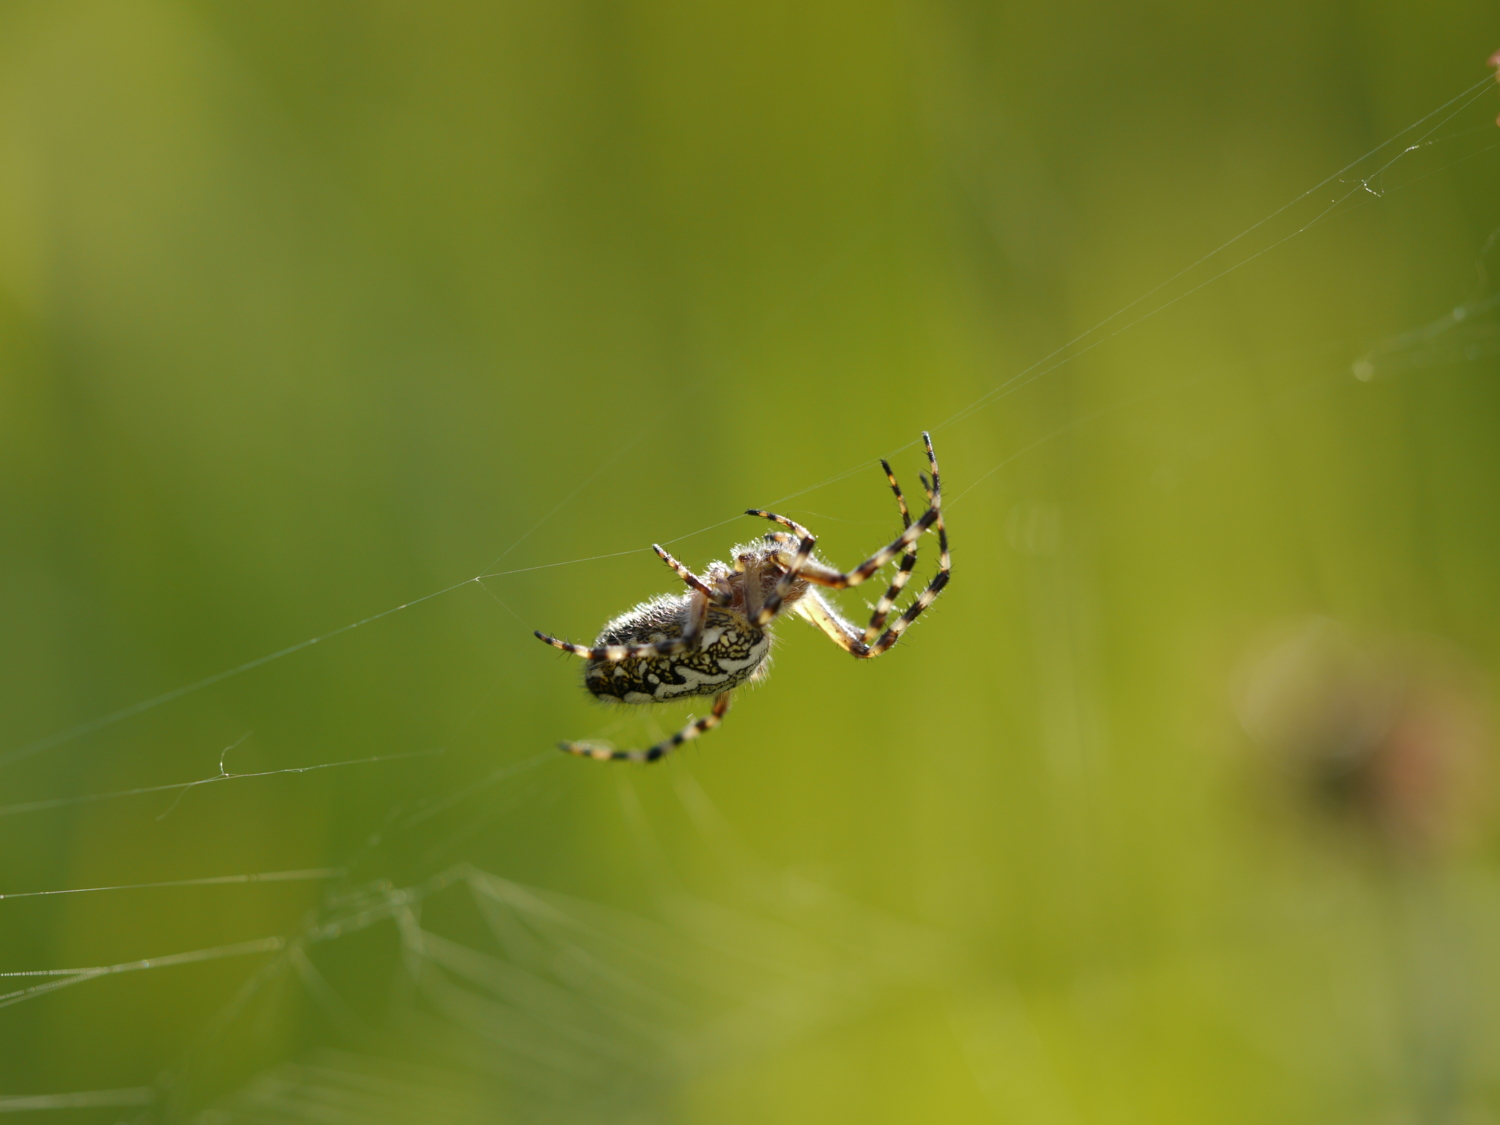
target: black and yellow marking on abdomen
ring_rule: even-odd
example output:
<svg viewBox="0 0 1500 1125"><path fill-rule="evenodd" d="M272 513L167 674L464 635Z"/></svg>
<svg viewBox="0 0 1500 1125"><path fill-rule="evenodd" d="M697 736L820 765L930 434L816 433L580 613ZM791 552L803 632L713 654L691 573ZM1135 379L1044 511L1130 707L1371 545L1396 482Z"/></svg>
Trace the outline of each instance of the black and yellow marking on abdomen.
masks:
<svg viewBox="0 0 1500 1125"><path fill-rule="evenodd" d="M596 696L628 703L660 702L697 695L716 695L743 684L753 676L769 652L769 637L737 613L716 608L708 611L704 634L708 642L682 652L665 655L629 658L614 662L592 661L584 671L585 686ZM600 641L604 644L635 644L648 642L653 638L639 634L634 622L622 620Z"/></svg>

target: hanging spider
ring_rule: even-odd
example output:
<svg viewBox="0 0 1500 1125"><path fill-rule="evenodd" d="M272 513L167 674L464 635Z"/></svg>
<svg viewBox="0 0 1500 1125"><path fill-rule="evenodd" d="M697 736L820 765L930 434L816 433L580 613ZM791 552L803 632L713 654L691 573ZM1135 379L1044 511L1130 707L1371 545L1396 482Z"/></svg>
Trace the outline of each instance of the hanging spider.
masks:
<svg viewBox="0 0 1500 1125"><path fill-rule="evenodd" d="M657 544L652 549L689 586L688 594L659 596L609 621L591 648L535 632L539 640L585 659L584 686L601 699L643 705L695 695L715 695L711 713L647 750L622 751L598 742L561 742L563 751L600 760L654 761L721 723L734 688L763 679L768 672L772 621L789 609L823 630L838 645L860 660L877 657L891 648L911 623L932 603L950 580L951 562L941 510L941 480L930 436L922 434L932 477L921 476L930 507L914 522L888 462L880 461L901 511L904 533L854 569L844 573L814 557L816 538L798 523L765 510L749 510L746 514L775 522L792 532L771 531L758 541L735 548L733 565L711 562L706 576L700 579ZM863 583L903 550L907 553L862 634L815 587L842 589ZM939 536L940 566L924 590L888 629L885 622L916 564L918 537L932 528Z"/></svg>

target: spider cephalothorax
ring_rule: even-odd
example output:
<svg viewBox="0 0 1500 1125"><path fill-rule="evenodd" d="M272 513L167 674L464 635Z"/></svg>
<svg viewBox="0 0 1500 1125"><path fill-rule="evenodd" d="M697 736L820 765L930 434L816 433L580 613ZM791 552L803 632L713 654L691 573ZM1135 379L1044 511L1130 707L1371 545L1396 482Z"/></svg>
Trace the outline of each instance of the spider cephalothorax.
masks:
<svg viewBox="0 0 1500 1125"><path fill-rule="evenodd" d="M537 636L548 644L585 658L584 686L601 699L630 703L655 703L693 695L715 695L712 711L669 739L644 751L619 751L600 743L566 742L562 750L599 759L654 760L718 724L728 708L732 689L765 677L771 644L770 624L789 609L822 629L830 638L857 658L873 658L889 650L910 624L937 597L949 580L951 564L941 509L941 480L930 438L923 434L932 479L922 478L930 506L914 523L888 462L881 462L900 508L905 530L896 540L852 570L844 573L814 557L816 538L796 521L758 509L746 513L780 524L790 532L771 531L758 541L735 548L732 564L712 563L704 577L697 577L658 545L652 547L688 586L687 594L659 596L608 622L592 647L571 644L538 632ZM817 588L841 589L861 584L904 550L902 562L863 632L853 626ZM931 529L939 535L940 567L925 589L887 629L886 621L916 562L918 537Z"/></svg>

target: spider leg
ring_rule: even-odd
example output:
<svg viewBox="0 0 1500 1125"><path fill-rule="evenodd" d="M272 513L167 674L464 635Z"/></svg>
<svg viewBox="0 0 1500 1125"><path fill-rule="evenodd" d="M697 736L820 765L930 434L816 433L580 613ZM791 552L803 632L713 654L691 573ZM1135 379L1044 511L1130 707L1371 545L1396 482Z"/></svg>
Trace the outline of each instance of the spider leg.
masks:
<svg viewBox="0 0 1500 1125"><path fill-rule="evenodd" d="M878 656L893 646L908 627L937 597L947 585L951 576L951 558L946 531L936 498L939 494L940 484L935 462L931 483L924 477L923 482L932 500L933 510L939 513L934 523L939 539L940 558L938 570L918 597L869 650L868 659Z"/></svg>
<svg viewBox="0 0 1500 1125"><path fill-rule="evenodd" d="M535 630L533 635L548 645L588 660L612 662L669 654L684 651L688 643L685 638L675 638L670 640L639 645L615 645L592 647L571 643Z"/></svg>
<svg viewBox="0 0 1500 1125"><path fill-rule="evenodd" d="M752 618L756 626L763 626L770 622L780 610L786 596L811 558L816 545L816 537L803 526L789 519L764 510L752 509L745 514L774 521L791 530L799 539L798 550L779 578L776 586Z"/></svg>
<svg viewBox="0 0 1500 1125"><path fill-rule="evenodd" d="M805 566L801 574L803 579L828 588L841 589L859 585L868 579L899 553L910 549L910 545L937 523L941 517L941 487L936 458L929 436L924 432L923 438L932 473L932 487L929 491L930 502L928 510L918 519L905 529L900 537L848 572L840 572L828 566L814 562Z"/></svg>
<svg viewBox="0 0 1500 1125"><path fill-rule="evenodd" d="M867 645L880 633L897 599L909 579L917 560L917 544L915 540L904 557L886 592L877 604L862 639ZM912 522L906 502L889 463L882 458L881 463L898 504L902 516L904 529L910 529ZM928 489L929 505L933 494Z"/></svg>
<svg viewBox="0 0 1500 1125"><path fill-rule="evenodd" d="M534 630L534 635L541 641L561 650L588 660L614 663L629 659L647 658L684 652L695 646L705 624L709 602L714 595L705 595L695 591L689 598L689 611L681 635L661 641L635 645L612 645L593 647L574 644Z"/></svg>
<svg viewBox="0 0 1500 1125"><path fill-rule="evenodd" d="M659 545L653 544L652 549L690 588L720 605L728 604L732 597L725 591L715 590L689 570Z"/></svg>
<svg viewBox="0 0 1500 1125"><path fill-rule="evenodd" d="M820 629L832 640L851 655L861 658L867 656L868 648L857 628L845 619L833 605L818 591L810 592L796 603L793 611Z"/></svg>
<svg viewBox="0 0 1500 1125"><path fill-rule="evenodd" d="M583 741L560 743L560 749L568 753L600 760L621 760L643 762L657 761L681 745L720 725L730 705L731 692L723 692L718 695L709 714L691 723L671 737L645 750L617 750L607 744Z"/></svg>
<svg viewBox="0 0 1500 1125"><path fill-rule="evenodd" d="M863 636L821 596L807 597L798 603L797 610L843 648L859 659L874 658L889 650L917 617L935 600L949 582L951 575L951 559L946 531L941 512L941 484L938 466L929 436L923 433L932 475L920 477L929 499L929 508L920 519L908 526L901 537L852 571L843 573L818 562L808 562L800 572L802 578L817 585L838 590L859 584L892 558L908 542L914 544L917 537L930 527L939 537L940 560L938 570L918 597L876 641L870 643L883 625L895 599L909 577L910 563L914 564L914 546L907 554L886 595L877 607Z"/></svg>

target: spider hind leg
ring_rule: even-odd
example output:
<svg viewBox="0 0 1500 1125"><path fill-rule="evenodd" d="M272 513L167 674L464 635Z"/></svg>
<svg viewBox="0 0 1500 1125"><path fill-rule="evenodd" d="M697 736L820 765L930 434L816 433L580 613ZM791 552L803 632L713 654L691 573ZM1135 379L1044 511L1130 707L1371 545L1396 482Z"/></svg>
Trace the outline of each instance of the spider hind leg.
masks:
<svg viewBox="0 0 1500 1125"><path fill-rule="evenodd" d="M692 722L671 737L644 750L619 750L605 743L582 741L560 743L558 748L567 753L599 760L632 761L645 763L659 760L685 743L720 725L730 705L731 692L723 692L718 695L709 714Z"/></svg>

